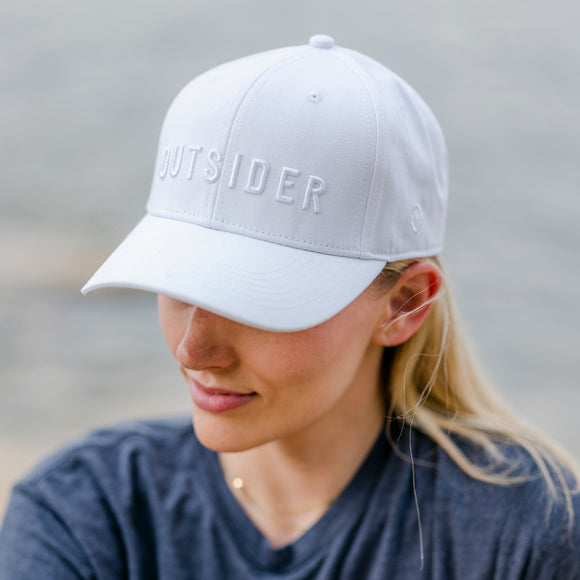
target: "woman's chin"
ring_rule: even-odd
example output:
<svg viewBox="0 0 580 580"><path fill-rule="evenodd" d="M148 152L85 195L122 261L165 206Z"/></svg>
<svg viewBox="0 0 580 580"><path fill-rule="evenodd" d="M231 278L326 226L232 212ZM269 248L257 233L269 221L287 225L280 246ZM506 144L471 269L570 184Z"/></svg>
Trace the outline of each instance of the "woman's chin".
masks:
<svg viewBox="0 0 580 580"><path fill-rule="evenodd" d="M193 425L196 436L200 443L205 447L218 453L237 452L244 451L261 445L268 442L268 439L262 435L254 425L242 425L235 421L228 421L226 417L220 416L216 417L212 416L207 417L205 412L194 409L193 416Z"/></svg>

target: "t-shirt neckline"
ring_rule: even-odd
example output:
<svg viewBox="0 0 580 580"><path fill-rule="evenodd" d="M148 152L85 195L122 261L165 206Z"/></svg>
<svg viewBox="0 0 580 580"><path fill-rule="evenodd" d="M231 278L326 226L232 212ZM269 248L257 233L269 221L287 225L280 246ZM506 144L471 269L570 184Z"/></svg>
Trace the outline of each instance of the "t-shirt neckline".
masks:
<svg viewBox="0 0 580 580"><path fill-rule="evenodd" d="M217 453L203 447L204 468L200 470L203 474L205 487L212 498L216 511L216 516L221 520L225 532L230 535L229 541L235 545L244 559L252 561L257 567L275 571L288 570L309 559L329 545L329 539L340 529L342 534L352 527L363 515L365 506L370 500L372 489L378 478L381 471L387 464L386 457L388 446L384 429L383 429L360 467L344 490L317 522L294 542L280 548L273 548L261 532L248 517L235 498L224 479Z"/></svg>

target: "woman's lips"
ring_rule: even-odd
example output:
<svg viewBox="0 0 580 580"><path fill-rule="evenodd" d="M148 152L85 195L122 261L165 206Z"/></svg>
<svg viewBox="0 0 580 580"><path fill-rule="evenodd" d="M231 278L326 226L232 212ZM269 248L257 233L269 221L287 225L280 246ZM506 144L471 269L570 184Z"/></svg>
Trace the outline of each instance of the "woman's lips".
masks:
<svg viewBox="0 0 580 580"><path fill-rule="evenodd" d="M190 390L193 401L196 406L205 411L213 413L221 413L233 410L251 402L257 393L242 394L220 388L211 388L205 387L198 383L194 380L190 378L189 382Z"/></svg>

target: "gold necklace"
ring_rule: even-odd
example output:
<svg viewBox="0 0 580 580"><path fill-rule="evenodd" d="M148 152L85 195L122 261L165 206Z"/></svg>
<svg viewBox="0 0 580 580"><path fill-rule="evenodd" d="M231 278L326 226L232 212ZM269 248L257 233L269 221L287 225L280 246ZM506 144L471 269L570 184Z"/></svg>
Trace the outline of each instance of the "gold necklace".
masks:
<svg viewBox="0 0 580 580"><path fill-rule="evenodd" d="M259 500L249 493L244 481L241 477L237 476L230 479L231 488L241 494L253 505L265 515L271 519L274 520L284 527L297 531L305 531L311 526L300 526L288 522L286 518L293 515L305 515L317 508L324 508L325 510L335 501L334 497L330 499L322 501L316 501L291 505L274 502L267 502Z"/></svg>

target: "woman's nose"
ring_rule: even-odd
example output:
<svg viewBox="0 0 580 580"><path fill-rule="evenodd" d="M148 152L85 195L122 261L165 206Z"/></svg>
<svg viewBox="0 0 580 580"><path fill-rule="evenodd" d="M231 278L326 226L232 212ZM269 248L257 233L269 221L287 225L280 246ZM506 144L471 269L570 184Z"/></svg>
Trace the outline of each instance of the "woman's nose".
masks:
<svg viewBox="0 0 580 580"><path fill-rule="evenodd" d="M176 359L181 366L187 369L199 371L211 369L224 369L233 365L236 360L236 354L232 342L232 321L198 307L193 306L191 311L184 334L176 350Z"/></svg>

